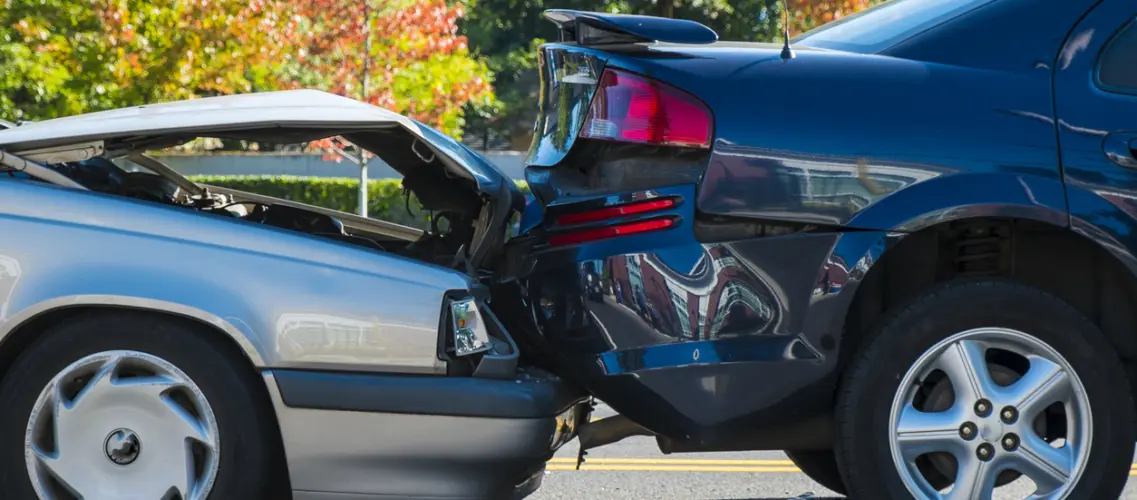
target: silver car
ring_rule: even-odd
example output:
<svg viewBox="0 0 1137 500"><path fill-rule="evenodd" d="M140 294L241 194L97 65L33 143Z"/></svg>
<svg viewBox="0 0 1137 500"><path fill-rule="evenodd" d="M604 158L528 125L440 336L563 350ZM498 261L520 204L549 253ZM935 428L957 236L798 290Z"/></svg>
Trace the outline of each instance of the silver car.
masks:
<svg viewBox="0 0 1137 500"><path fill-rule="evenodd" d="M545 463L587 417L588 399L575 386L520 362L518 346L487 306L484 264L500 258L509 222L525 204L519 189L481 157L422 123L360 102L316 91L287 91L212 98L136 107L0 128L0 408L0 490L5 498L69 499L444 498L509 498L526 496L539 486ZM145 152L180 145L199 137L296 144L335 136L373 153L404 176L403 183L443 223L428 231L268 197L190 182Z"/></svg>

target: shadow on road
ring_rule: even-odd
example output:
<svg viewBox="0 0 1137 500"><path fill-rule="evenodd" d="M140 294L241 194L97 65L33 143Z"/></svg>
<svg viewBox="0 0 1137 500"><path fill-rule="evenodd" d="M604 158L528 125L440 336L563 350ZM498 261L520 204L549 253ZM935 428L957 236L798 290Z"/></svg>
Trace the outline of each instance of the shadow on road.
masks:
<svg viewBox="0 0 1137 500"><path fill-rule="evenodd" d="M794 497L767 497L745 498L734 498L730 499L726 498L719 500L846 500L845 497L825 497L803 496L796 496Z"/></svg>

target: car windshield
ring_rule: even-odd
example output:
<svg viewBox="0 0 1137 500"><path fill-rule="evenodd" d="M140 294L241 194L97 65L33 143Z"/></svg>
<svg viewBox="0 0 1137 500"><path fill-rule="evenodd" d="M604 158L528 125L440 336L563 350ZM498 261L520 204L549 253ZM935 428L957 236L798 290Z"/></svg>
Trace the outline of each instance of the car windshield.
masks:
<svg viewBox="0 0 1137 500"><path fill-rule="evenodd" d="M794 44L859 53L876 53L893 46L910 37L991 2L995 0L891 0L807 32L794 40Z"/></svg>

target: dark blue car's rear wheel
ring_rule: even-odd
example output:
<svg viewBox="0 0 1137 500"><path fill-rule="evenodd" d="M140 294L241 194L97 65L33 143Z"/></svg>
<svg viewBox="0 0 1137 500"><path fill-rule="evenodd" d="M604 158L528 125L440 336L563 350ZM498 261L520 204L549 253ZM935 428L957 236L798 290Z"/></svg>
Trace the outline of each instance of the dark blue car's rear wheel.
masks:
<svg viewBox="0 0 1137 500"><path fill-rule="evenodd" d="M1061 300L1032 288L1004 281L950 283L922 296L888 317L852 363L838 400L838 462L853 498L920 498L956 500L992 499L996 490L1013 492L1013 497L1047 499L1117 498L1128 479L1135 438L1134 407L1126 374L1108 339L1086 318Z"/></svg>

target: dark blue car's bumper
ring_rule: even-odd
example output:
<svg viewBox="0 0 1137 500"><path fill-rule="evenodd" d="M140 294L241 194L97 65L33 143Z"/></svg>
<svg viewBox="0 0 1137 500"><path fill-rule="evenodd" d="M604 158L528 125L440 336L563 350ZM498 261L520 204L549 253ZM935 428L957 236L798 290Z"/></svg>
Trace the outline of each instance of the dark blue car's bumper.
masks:
<svg viewBox="0 0 1137 500"><path fill-rule="evenodd" d="M680 221L674 228L561 248L534 247L516 291L522 300L510 299L508 290L495 291L495 308L512 332L528 331L526 349L539 353L560 373L576 377L589 391L617 411L664 437L681 437L712 445L719 436L738 436L738 430L783 425L826 414L832 403L841 319L851 294L842 293L852 267L878 233L815 232L714 242L699 241L693 228L694 203L683 203L666 213ZM694 185L657 189L647 196L672 196L686 201L694 198ZM545 221L554 216L558 207L548 206ZM841 249L856 249L846 263ZM619 203L619 196L606 202Z"/></svg>

